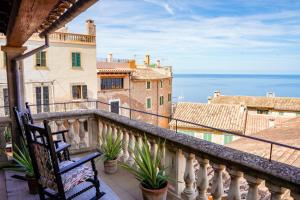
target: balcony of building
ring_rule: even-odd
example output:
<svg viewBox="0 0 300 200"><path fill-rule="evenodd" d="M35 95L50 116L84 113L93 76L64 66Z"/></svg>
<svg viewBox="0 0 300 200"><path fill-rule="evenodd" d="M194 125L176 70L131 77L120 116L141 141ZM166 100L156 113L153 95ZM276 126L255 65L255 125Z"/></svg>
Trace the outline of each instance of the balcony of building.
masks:
<svg viewBox="0 0 300 200"><path fill-rule="evenodd" d="M133 154L130 150L141 144L141 139L146 135L149 141L152 152L157 146L158 141L165 141L163 163L167 168L166 173L175 181L171 183L168 192L168 199L247 199L299 199L300 173L299 168L233 149L170 130L161 128L141 121L135 120L109 112L98 109L91 109L87 110L76 110L64 112L41 113L34 115L35 122L40 122L45 119L50 121L53 130L70 129L67 135L67 139L71 146L71 151L74 157L78 157L85 153L92 151L101 151L103 143L107 134L111 134L115 137L120 136L123 140L121 153L119 157L120 164L124 162L134 165ZM111 199L142 199L139 189L139 184L134 177L122 168L114 175L104 175L102 161L98 161L97 166L102 184L102 188L107 193L106 198ZM24 196L29 199L35 199L35 196L28 196L25 182L20 189L14 186L21 183L11 178L7 170L2 176L2 185L7 186L3 190L2 196L9 199L24 199ZM3 116L0 120L1 134L1 141L5 141L3 133L5 127L9 127L11 122L9 118ZM1 153L1 161L6 159L6 154ZM5 143L1 142L0 149L5 150Z"/></svg>

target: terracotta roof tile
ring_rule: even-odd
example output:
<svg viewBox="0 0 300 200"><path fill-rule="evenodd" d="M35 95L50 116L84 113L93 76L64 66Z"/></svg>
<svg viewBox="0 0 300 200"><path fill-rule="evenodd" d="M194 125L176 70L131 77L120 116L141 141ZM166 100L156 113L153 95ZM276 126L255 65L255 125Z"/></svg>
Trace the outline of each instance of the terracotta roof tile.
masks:
<svg viewBox="0 0 300 200"><path fill-rule="evenodd" d="M181 102L177 104L176 109L174 114L174 118L200 124L207 126L234 132L241 133L244 131L245 122L246 118L246 113L245 109L242 109L241 106L235 105L208 104ZM178 122L177 125L178 127L189 128L201 128L198 126L182 122ZM172 120L170 123L171 126L175 126L175 120Z"/></svg>
<svg viewBox="0 0 300 200"><path fill-rule="evenodd" d="M278 110L282 110L289 111L287 110L294 111L300 111L300 98L286 97L272 97L252 96L227 96L221 95L217 97L214 97L211 101L211 103L226 104L244 104L248 107L257 108L265 108Z"/></svg>
<svg viewBox="0 0 300 200"><path fill-rule="evenodd" d="M158 72L159 71L155 71L155 70L148 67L149 68L138 68L133 72L132 79L134 79L139 80L137 79L144 80L149 80L162 79L169 78L171 77L166 75L166 74Z"/></svg>

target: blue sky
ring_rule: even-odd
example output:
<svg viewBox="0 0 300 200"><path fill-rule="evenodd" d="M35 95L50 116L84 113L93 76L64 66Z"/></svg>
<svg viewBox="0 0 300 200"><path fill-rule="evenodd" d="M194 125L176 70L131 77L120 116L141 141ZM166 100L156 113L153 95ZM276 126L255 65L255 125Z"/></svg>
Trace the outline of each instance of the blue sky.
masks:
<svg viewBox="0 0 300 200"><path fill-rule="evenodd" d="M153 62L160 58L163 65L172 65L175 73L251 73L300 74L300 0L295 0L102 0L75 19L69 26L70 30L76 32L85 32L85 20L90 18L95 20L97 28L97 58L105 58L107 53L111 52L118 58L136 58L140 61L145 54L150 54Z"/></svg>

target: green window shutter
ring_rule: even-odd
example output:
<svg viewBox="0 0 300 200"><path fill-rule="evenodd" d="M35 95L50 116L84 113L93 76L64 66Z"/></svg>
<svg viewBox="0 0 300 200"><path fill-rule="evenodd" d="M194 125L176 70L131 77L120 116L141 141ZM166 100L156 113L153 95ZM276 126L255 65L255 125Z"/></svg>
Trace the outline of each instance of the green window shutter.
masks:
<svg viewBox="0 0 300 200"><path fill-rule="evenodd" d="M83 99L87 99L88 98L87 95L87 85L83 85L82 88L82 92L83 96L82 97Z"/></svg>
<svg viewBox="0 0 300 200"><path fill-rule="evenodd" d="M76 55L73 51L72 54L72 66L76 66Z"/></svg>
<svg viewBox="0 0 300 200"><path fill-rule="evenodd" d="M40 53L41 59L40 57L41 61L41 66L46 66L46 52L44 51L42 52L40 52Z"/></svg>
<svg viewBox="0 0 300 200"><path fill-rule="evenodd" d="M36 66L41 66L40 57L40 52L36 53Z"/></svg>
<svg viewBox="0 0 300 200"><path fill-rule="evenodd" d="M212 139L212 135L209 133L204 133L204 135L203 139L207 141L210 141L211 143Z"/></svg>
<svg viewBox="0 0 300 200"><path fill-rule="evenodd" d="M232 142L233 140L233 135L227 134L225 134L224 137L224 144L228 144Z"/></svg>
<svg viewBox="0 0 300 200"><path fill-rule="evenodd" d="M80 67L81 65L81 60L80 53L76 53L76 63L77 65L75 66Z"/></svg>
<svg viewBox="0 0 300 200"><path fill-rule="evenodd" d="M151 99L149 97L147 100L147 108L150 109L152 105L151 106L152 102L151 104Z"/></svg>

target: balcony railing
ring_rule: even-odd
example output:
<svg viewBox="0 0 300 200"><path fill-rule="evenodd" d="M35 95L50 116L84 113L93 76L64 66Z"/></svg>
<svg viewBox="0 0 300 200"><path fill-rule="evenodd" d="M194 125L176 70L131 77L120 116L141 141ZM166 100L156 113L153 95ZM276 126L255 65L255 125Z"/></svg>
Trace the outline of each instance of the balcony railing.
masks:
<svg viewBox="0 0 300 200"><path fill-rule="evenodd" d="M212 143L190 136L178 133L171 130L160 128L156 126L105 111L91 109L87 110L70 111L57 113L44 113L33 116L37 122L46 119L50 121L51 125L54 130L69 129L67 137L68 142L72 145L72 153L79 153L95 149L101 149L107 134L111 134L115 138L119 135L122 139L123 150L119 156L119 162L125 162L131 165L135 165L133 157L134 155L130 149L135 149L135 147L141 145L142 138L146 135L150 144L152 152L157 148L158 141L165 141L163 164L167 169L167 174L176 181L172 182L169 191L170 199L196 199L206 199L208 195L213 197L213 199L220 199L225 196L229 199L240 199L242 195L247 195L247 199L257 199L258 185L264 185L268 188L272 199L281 199L282 195L291 196L295 199L299 199L300 191L300 169L295 167L273 161L257 156ZM2 119L0 123L5 126L9 121ZM240 186L244 183L246 186L246 190ZM224 173L229 178L224 178Z"/></svg>

